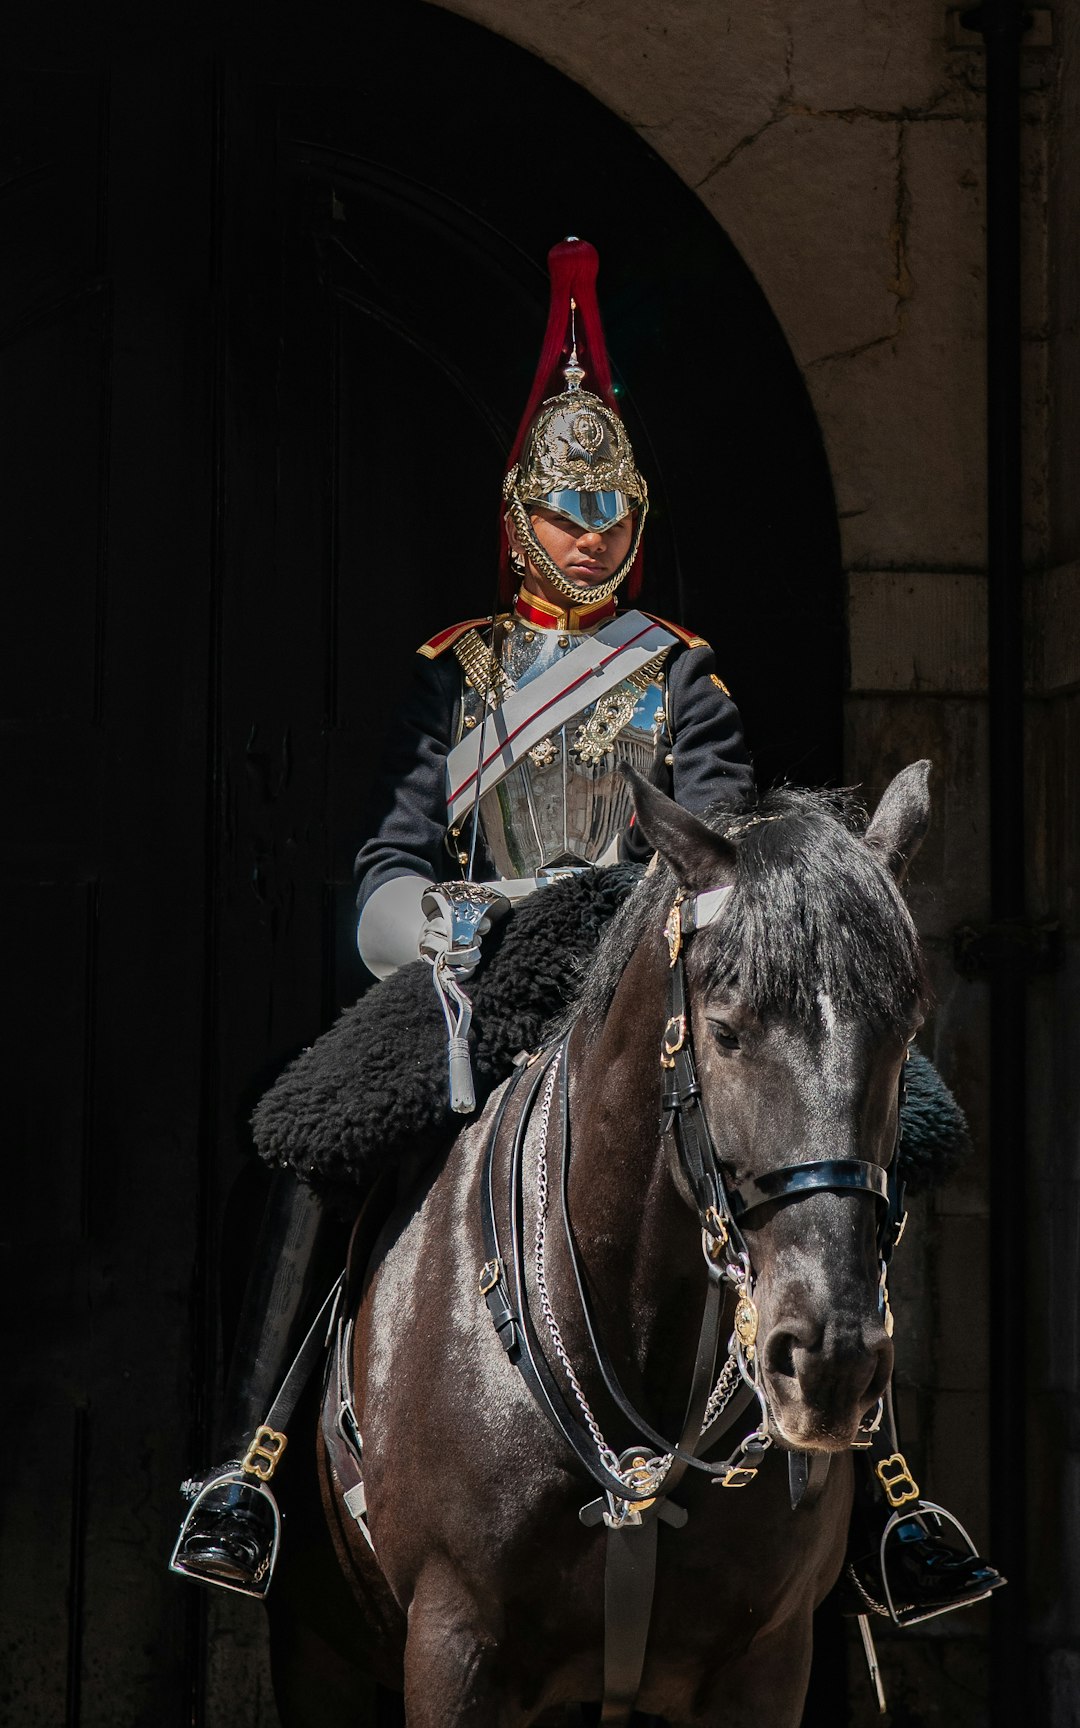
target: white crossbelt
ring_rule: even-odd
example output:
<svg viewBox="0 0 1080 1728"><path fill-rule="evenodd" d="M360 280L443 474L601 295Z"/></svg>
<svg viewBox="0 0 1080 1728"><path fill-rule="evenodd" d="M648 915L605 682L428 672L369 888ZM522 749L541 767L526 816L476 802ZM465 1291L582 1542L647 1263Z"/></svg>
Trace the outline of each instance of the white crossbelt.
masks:
<svg viewBox="0 0 1080 1728"><path fill-rule="evenodd" d="M618 616L524 686L515 690L448 753L447 762L447 803L450 826L459 825L478 799L499 783L537 743L629 678L677 640L674 634L636 610Z"/></svg>

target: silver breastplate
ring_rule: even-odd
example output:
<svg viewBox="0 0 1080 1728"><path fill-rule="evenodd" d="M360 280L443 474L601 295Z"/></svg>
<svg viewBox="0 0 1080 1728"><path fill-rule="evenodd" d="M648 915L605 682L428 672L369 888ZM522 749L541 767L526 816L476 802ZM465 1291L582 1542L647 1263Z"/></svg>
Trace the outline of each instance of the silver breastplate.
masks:
<svg viewBox="0 0 1080 1728"><path fill-rule="evenodd" d="M595 864L606 859L629 822L633 807L631 790L618 765L625 762L646 774L665 724L663 654L641 672L585 708L569 722L544 738L480 801L479 824L498 877L528 877L547 867ZM580 633L533 630L518 622L504 635L500 661L513 684L521 689L582 640ZM483 723L483 703L478 693L467 685L463 701L463 723L477 727Z"/></svg>

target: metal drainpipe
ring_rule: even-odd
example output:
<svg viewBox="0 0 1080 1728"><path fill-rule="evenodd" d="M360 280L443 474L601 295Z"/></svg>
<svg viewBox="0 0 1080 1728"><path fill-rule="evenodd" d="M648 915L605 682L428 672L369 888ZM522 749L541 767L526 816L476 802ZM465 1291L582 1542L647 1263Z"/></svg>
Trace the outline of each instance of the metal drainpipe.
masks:
<svg viewBox="0 0 1080 1728"><path fill-rule="evenodd" d="M1020 47L1028 21L1018 0L986 0L963 20L985 37L987 77L986 144L988 602L990 862L991 927L985 949L990 981L990 1534L990 1557L1010 1581L991 1604L990 1721L994 1728L1014 1728L1028 1703L1026 1568L1027 1220L1023 1209L1026 1126L1026 1002L1029 964L1025 930L1024 704L1021 452Z"/></svg>

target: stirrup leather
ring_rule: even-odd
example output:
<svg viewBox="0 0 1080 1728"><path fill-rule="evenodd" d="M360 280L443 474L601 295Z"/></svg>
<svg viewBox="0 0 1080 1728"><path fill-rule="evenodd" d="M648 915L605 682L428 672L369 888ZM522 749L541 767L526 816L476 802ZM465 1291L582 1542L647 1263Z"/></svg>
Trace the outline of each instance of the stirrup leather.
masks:
<svg viewBox="0 0 1080 1728"><path fill-rule="evenodd" d="M879 1567L887 1612L897 1626L906 1627L943 1614L972 1606L989 1598L990 1589L961 1602L952 1601L933 1608L897 1608L891 1588L887 1563L887 1548L891 1537L899 1525L927 1513L952 1526L965 1544L969 1557L979 1559L979 1552L967 1531L956 1516L938 1504L918 1498L901 1510L895 1511L889 1519L882 1534L879 1553Z"/></svg>
<svg viewBox="0 0 1080 1728"><path fill-rule="evenodd" d="M269 1590L280 1547L281 1531L281 1514L274 1496L259 1478L238 1465L211 1476L198 1488L184 1517L168 1566L170 1571L225 1590L262 1600ZM210 1495L224 1487L240 1486L267 1500L273 1515L273 1534L269 1553L260 1566L251 1585L242 1584L206 1573L183 1563L181 1554L191 1523Z"/></svg>

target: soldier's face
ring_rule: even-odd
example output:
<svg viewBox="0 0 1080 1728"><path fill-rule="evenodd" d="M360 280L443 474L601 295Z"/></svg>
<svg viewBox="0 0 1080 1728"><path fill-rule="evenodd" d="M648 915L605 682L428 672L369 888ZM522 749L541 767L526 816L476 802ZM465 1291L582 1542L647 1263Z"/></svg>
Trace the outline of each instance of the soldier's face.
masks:
<svg viewBox="0 0 1080 1728"><path fill-rule="evenodd" d="M603 532L586 529L553 511L537 506L529 512L533 529L540 544L568 580L584 588L598 585L613 575L629 551L634 531L634 512ZM557 604L562 599L531 562L527 562L525 588ZM519 552L523 550L511 525L511 542Z"/></svg>

